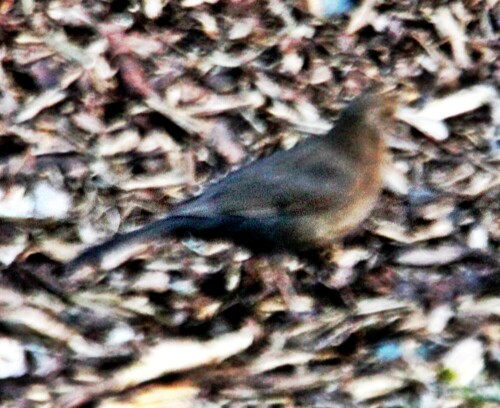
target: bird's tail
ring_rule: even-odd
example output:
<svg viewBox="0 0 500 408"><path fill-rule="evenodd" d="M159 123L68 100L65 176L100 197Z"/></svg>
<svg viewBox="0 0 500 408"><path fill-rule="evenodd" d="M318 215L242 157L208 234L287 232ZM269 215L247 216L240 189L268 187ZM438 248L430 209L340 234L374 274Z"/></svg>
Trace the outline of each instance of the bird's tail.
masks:
<svg viewBox="0 0 500 408"><path fill-rule="evenodd" d="M172 236L176 237L190 233L196 234L212 227L210 219L201 217L179 216L168 216L152 223L133 231L124 233L117 234L108 240L100 244L91 247L85 250L74 259L67 264L65 268L68 273L72 274L82 268L87 267L109 270L119 265L136 254L143 251L145 246L154 241L167 237Z"/></svg>

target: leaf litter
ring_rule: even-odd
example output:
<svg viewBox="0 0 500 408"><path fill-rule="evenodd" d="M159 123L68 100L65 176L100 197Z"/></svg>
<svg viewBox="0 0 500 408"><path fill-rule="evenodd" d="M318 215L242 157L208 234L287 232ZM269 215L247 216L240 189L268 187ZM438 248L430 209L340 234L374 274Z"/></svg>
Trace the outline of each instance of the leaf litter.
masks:
<svg viewBox="0 0 500 408"><path fill-rule="evenodd" d="M467 406L478 402L493 407L498 399L499 330L500 154L500 120L498 46L498 1L455 1L444 7L429 1L255 1L145 0L138 3L65 1L2 3L0 21L4 45L0 52L0 393L2 406L75 407L91 403L99 407L179 407L308 406L312 407ZM130 230L162 215L180 200L198 193L203 186L247 161L328 132L344 103L376 80L398 88L407 96L399 109L397 130L386 137L392 153L386 172L387 188L373 214L359 230L333 249L326 271L291 258L282 264L286 278L278 278L271 266L228 242L174 241L119 250L106 259L102 271L81 271L78 290L71 293L60 268L82 248L116 232ZM290 289L290 298L283 300L279 286Z"/></svg>

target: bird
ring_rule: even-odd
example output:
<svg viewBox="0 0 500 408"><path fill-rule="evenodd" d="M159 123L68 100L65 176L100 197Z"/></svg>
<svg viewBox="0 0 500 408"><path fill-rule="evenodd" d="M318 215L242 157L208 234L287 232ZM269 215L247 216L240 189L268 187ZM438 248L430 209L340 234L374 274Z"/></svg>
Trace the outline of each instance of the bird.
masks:
<svg viewBox="0 0 500 408"><path fill-rule="evenodd" d="M343 108L333 128L323 136L310 137L287 150L281 150L242 166L217 182L210 184L198 195L187 199L174 206L166 215L151 223L130 232L120 233L103 242L85 250L66 265L66 270L73 274L84 267L108 269L117 266L120 262L105 262L109 254L127 246L146 244L152 241L162 241L170 237L179 238L191 236L203 239L228 239L257 253L298 253L323 249L344 237L360 224L370 213L376 204L383 187L383 166L387 149L384 140L384 133L391 128L397 104L397 98L394 91L384 92L379 89L364 91Z"/></svg>

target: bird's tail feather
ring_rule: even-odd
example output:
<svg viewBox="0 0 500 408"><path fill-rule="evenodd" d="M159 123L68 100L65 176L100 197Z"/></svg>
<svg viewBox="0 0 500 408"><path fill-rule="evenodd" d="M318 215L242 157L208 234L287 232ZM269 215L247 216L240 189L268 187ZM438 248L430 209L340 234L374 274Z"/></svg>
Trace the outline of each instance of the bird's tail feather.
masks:
<svg viewBox="0 0 500 408"><path fill-rule="evenodd" d="M133 253L135 248L159 239L171 236L175 237L184 235L190 233L197 234L214 227L213 223L210 219L202 217L178 216L167 216L143 227L129 232L117 234L108 240L102 243L85 250L65 266L67 270L74 270L87 265L95 267L100 267L104 269L109 269L122 263L118 261L113 261L104 263L105 259L114 253L121 252L129 252ZM127 247L130 247L130 251L126 251Z"/></svg>

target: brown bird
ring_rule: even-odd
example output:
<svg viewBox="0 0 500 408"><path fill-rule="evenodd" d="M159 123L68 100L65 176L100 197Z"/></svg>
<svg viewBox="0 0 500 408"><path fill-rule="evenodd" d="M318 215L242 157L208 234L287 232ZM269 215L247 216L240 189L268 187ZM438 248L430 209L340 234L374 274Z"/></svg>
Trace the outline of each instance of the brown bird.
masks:
<svg viewBox="0 0 500 408"><path fill-rule="evenodd" d="M383 185L381 171L384 159L385 147L382 135L387 126L391 124L396 105L396 99L393 95L372 91L357 97L342 111L334 128L326 136L310 138L286 151L281 151L251 163L230 174L219 182L208 186L202 194L180 203L166 216L132 232L117 234L109 240L86 250L67 265L67 270L74 271L83 266L100 267L109 270L109 262L105 262L105 258L116 250L126 246L146 243L172 236L179 237L190 235L205 239L216 238L228 238L238 244L260 252L299 252L328 246L331 242L344 236L366 218L376 202Z"/></svg>

